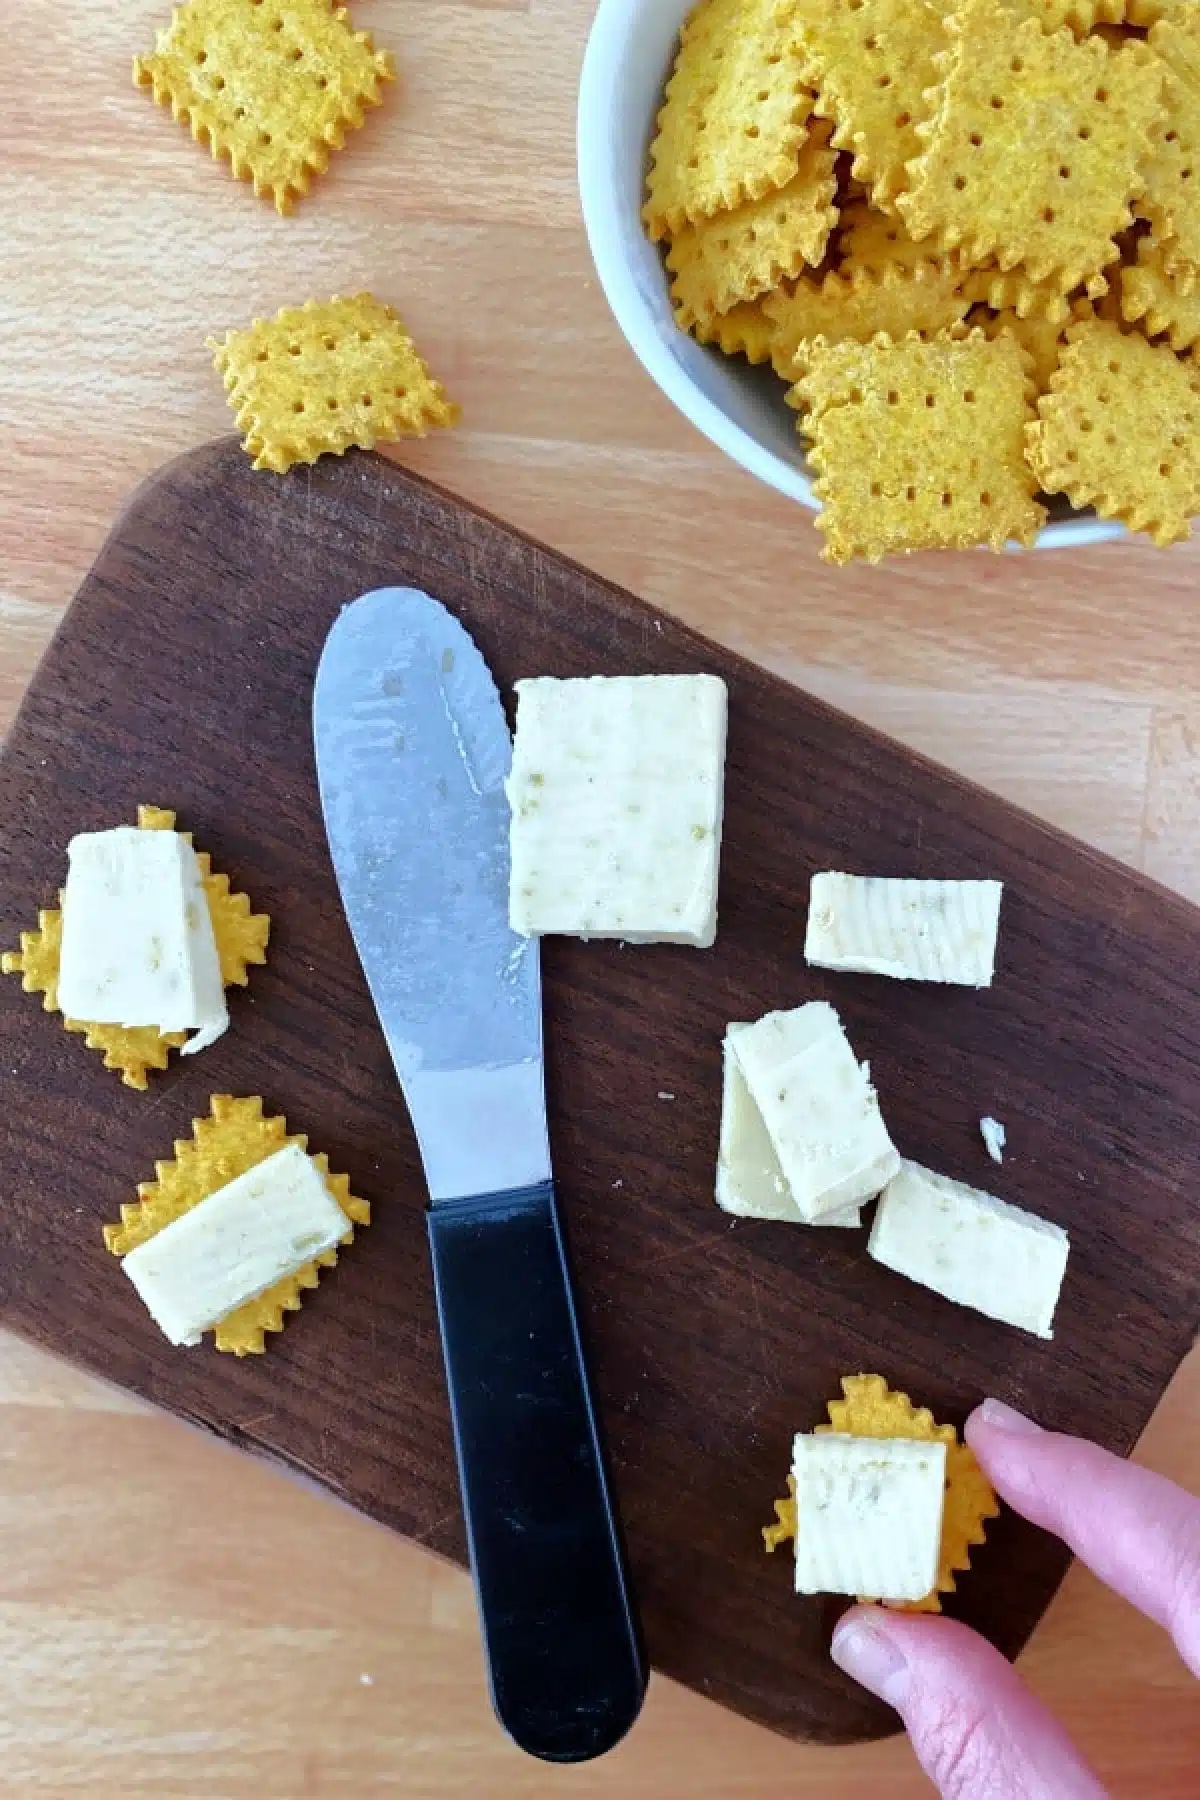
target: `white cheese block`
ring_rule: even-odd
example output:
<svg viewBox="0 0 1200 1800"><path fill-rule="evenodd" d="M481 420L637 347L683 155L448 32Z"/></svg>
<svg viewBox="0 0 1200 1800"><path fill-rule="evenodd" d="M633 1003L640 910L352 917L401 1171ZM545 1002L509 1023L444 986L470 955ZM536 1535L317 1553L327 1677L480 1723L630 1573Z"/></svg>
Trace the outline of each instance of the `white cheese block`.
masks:
<svg viewBox="0 0 1200 1800"><path fill-rule="evenodd" d="M985 1116L979 1121L981 1135L988 1155L998 1166L1003 1164L1006 1141L1006 1129L1001 1122L989 1116Z"/></svg>
<svg viewBox="0 0 1200 1800"><path fill-rule="evenodd" d="M109 831L77 835L68 846L69 870L62 903L63 919L58 998L63 1015L81 1021L156 1028L162 1032L198 1031L183 1051L191 1054L213 1042L228 1027L228 1014L212 922L196 855L183 835L173 832L121 827Z"/></svg>
<svg viewBox="0 0 1200 1800"><path fill-rule="evenodd" d="M978 1190L906 1161L881 1197L868 1244L869 1254L881 1263L953 1301L1047 1339L1053 1336L1051 1327L1069 1253L1068 1234L1058 1226Z"/></svg>
<svg viewBox="0 0 1200 1800"><path fill-rule="evenodd" d="M727 698L722 680L704 675L525 680L519 683L513 764L507 787L512 814L510 916L513 929L526 936L551 934L708 946L714 942L723 804Z"/></svg>
<svg viewBox="0 0 1200 1800"><path fill-rule="evenodd" d="M735 1215L808 1224L793 1198L761 1114L731 1051L732 1039L749 1028L743 1023L730 1023L727 1028L723 1051L723 1090L718 1161L715 1192L718 1205ZM855 1227L861 1223L861 1208L854 1206L816 1221L819 1225Z"/></svg>
<svg viewBox="0 0 1200 1800"><path fill-rule="evenodd" d="M836 1593L892 1601L920 1601L936 1587L945 1485L946 1444L902 1438L877 1439L837 1433L796 1436L793 1454L793 1474L796 1486L796 1592L805 1594Z"/></svg>
<svg viewBox="0 0 1200 1800"><path fill-rule="evenodd" d="M729 1047L759 1112L798 1211L805 1222L823 1222L875 1196L898 1170L901 1161L888 1136L866 1066L859 1064L832 1005L814 1001L791 1011L772 1013L733 1037Z"/></svg>
<svg viewBox="0 0 1200 1800"><path fill-rule="evenodd" d="M297 1145L290 1144L205 1199L125 1257L121 1265L165 1336L175 1345L197 1345L206 1330L340 1242L351 1227L312 1159Z"/></svg>
<svg viewBox="0 0 1200 1800"><path fill-rule="evenodd" d="M872 973L899 979L987 987L993 976L1002 889L1001 882L890 879L824 872L812 876L805 953L808 963L840 971Z"/></svg>

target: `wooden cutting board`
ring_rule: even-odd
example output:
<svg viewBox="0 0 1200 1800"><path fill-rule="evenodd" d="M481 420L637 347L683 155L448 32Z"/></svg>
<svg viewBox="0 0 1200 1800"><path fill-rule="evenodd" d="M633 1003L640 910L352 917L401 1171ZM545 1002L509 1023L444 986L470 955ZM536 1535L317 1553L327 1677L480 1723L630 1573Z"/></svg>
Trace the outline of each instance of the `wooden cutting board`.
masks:
<svg viewBox="0 0 1200 1800"><path fill-rule="evenodd" d="M0 760L0 943L13 944L61 883L68 837L133 818L139 800L165 805L274 921L270 962L232 1002L234 1028L216 1047L132 1092L12 978L0 982L0 1222L0 1322L249 1449L313 1476L342 1498L435 1551L462 1560L464 1548L422 1217L424 1194L410 1128L341 912L325 848L310 748L310 679L339 605L374 585L411 582L446 602L473 632L504 690L524 675L716 670L729 683L731 715L719 942L712 952L549 941L544 958L552 1135L649 1651L657 1668L750 1717L793 1736L838 1743L885 1734L896 1721L828 1663L829 1605L792 1596L788 1556L765 1557L758 1534L787 1470L791 1433L818 1423L844 1372L875 1370L956 1425L986 1392L1128 1452L1192 1339L1200 1307L1197 1138L1189 1117L1200 1078L1200 915L1180 900L646 609L638 601L382 459L356 454L281 478L254 474L231 440L182 458L141 491L117 526L49 651ZM864 1234L729 1220L712 1203L724 1023L821 996L838 1005L902 1151L1063 1223L1074 1245L1052 1345L958 1309L870 1262ZM169 1349L102 1246L100 1230L217 1092L262 1095L374 1204L375 1222L261 1359ZM821 867L936 877L1000 876L1006 883L997 984L982 995L809 971L802 954L809 874ZM947 1607L1015 1655L1049 1601L1067 1564L1059 1544L1006 1515ZM977 1127L986 1112L1007 1123L1011 1152L1001 1171L986 1162Z"/></svg>

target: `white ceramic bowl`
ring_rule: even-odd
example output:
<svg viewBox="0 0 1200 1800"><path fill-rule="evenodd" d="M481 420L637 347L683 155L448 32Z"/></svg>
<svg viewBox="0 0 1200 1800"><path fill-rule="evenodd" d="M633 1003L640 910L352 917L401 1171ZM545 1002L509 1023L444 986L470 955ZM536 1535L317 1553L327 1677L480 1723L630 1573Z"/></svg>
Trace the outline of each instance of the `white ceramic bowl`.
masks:
<svg viewBox="0 0 1200 1800"><path fill-rule="evenodd" d="M697 344L674 325L661 255L645 236L640 217L648 150L680 27L695 0L600 0L586 51L579 95L577 130L578 173L584 218L595 266L609 304L629 344L659 387L701 432L748 471L808 507L816 507L804 456L778 381L769 367L757 368ZM1087 545L1124 535L1122 526L1069 512L1039 533L1038 547Z"/></svg>

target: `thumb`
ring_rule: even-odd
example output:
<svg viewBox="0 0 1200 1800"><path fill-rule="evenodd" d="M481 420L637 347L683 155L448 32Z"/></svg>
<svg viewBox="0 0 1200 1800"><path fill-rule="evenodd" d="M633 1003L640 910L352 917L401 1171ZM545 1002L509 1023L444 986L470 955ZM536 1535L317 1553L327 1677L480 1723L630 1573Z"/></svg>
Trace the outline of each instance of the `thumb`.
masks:
<svg viewBox="0 0 1200 1800"><path fill-rule="evenodd" d="M878 1608L855 1607L840 1620L833 1637L832 1656L839 1667L900 1712L921 1765L946 1800L1104 1800L1104 1789L1051 1715L1034 1699L1002 1655L971 1630L951 1620L889 1612Z"/></svg>

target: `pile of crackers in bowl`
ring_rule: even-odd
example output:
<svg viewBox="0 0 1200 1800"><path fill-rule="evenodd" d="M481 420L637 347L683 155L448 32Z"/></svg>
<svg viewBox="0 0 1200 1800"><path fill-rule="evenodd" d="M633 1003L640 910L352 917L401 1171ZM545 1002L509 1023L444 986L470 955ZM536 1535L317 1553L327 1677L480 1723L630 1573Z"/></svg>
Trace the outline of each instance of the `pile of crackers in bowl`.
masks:
<svg viewBox="0 0 1200 1800"><path fill-rule="evenodd" d="M663 248L677 325L727 354L774 366L808 447L827 558L838 562L920 549L1031 544L1053 505L1092 509L1164 545L1187 536L1200 503L1200 370L1193 353L1200 336L1200 5L1188 0L796 0L702 0L685 21L650 153L643 221Z"/></svg>

